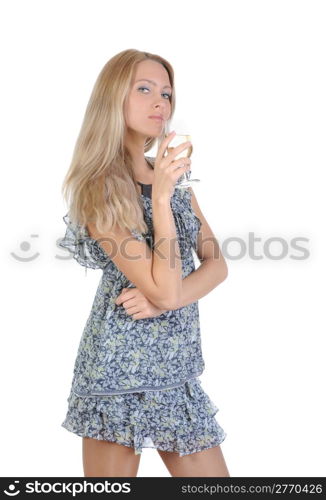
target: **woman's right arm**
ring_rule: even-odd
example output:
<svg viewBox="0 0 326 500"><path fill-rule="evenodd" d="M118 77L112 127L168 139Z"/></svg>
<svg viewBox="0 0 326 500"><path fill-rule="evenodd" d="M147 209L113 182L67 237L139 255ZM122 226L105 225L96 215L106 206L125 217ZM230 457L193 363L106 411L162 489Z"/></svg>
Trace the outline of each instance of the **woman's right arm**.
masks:
<svg viewBox="0 0 326 500"><path fill-rule="evenodd" d="M154 247L152 252L145 240L140 241L130 236L129 230L123 230L116 225L111 231L105 234L99 234L96 230L94 223L88 225L88 231L91 237L97 240L115 264L124 274L153 304L162 309L171 309L176 307L182 287L182 266L179 247L174 219L170 203L176 181L189 168L191 161L188 157L175 160L176 156L183 150L189 147L189 142L181 144L174 148L163 158L164 151L173 136L172 132L162 143L158 151L154 171L154 181L152 187L152 210L154 237Z"/></svg>
<svg viewBox="0 0 326 500"><path fill-rule="evenodd" d="M145 241L140 241L130 236L130 232L116 228L112 231L104 234L98 233L93 223L87 225L88 232L92 238L97 240L113 262L136 287L158 308L168 310L174 308L181 292L182 282L182 270L179 247L173 215L170 205L169 198L155 198L152 204L154 236L154 247L152 251Z"/></svg>
<svg viewBox="0 0 326 500"><path fill-rule="evenodd" d="M154 234L154 248L152 254L152 278L157 288L159 300L155 305L162 308L171 309L175 307L180 297L182 286L182 265L180 251L173 214L171 208L169 199L159 198L154 195L152 203L153 230Z"/></svg>

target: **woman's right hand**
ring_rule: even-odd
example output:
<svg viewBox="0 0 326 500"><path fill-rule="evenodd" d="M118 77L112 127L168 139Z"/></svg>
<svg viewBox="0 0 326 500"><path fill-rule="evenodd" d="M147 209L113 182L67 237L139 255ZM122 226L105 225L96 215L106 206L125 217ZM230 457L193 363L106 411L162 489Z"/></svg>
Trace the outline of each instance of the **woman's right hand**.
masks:
<svg viewBox="0 0 326 500"><path fill-rule="evenodd" d="M183 157L176 160L173 159L182 151L188 148L192 144L189 141L178 145L177 147L169 148L168 147L169 142L173 139L175 132L171 132L162 142L158 150L154 166L154 179L152 187L152 198L170 199L173 194L176 182L180 176L190 169L191 159L187 157ZM171 151L165 156L163 156L166 149Z"/></svg>

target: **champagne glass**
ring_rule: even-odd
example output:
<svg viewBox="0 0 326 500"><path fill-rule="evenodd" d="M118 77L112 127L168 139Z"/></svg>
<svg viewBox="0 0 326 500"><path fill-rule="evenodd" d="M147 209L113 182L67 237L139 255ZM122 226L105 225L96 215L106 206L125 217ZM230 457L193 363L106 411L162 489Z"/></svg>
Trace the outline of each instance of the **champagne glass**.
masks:
<svg viewBox="0 0 326 500"><path fill-rule="evenodd" d="M186 128L183 123L180 119L176 122L174 119L173 129L176 130L176 134L169 143L167 148L167 152L164 156L170 152L176 147L182 143L189 141L191 141L191 136L186 132ZM191 169L182 174L177 181L175 185L175 188L183 189L191 186L192 183L201 181L199 179L191 178ZM190 158L193 151L192 143L187 149L180 152L174 159L175 160L182 158ZM166 138L169 134L169 133L166 129L165 134Z"/></svg>

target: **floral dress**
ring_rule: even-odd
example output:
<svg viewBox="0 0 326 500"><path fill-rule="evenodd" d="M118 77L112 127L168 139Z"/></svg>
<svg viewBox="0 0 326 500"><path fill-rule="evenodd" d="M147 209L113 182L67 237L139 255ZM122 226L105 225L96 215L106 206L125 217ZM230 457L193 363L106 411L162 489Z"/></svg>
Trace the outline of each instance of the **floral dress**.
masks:
<svg viewBox="0 0 326 500"><path fill-rule="evenodd" d="M133 448L136 454L141 454L144 447L155 448L166 451L177 452L182 456L219 445L227 435L217 421L215 415L219 410L202 388L200 378L205 366L202 354L198 302L163 313L157 317L134 320L121 305L116 305L115 301L123 288L135 286L117 267L98 242L90 237L86 227L73 225L67 213L63 218L66 225L66 232L59 245L69 251L77 262L86 268L102 269L102 276L79 345L74 367L66 417L61 425L78 436L110 441ZM180 251L183 279L195 270L193 254L201 222L191 208L191 191L175 188L170 202L175 222ZM142 188L141 197L144 209L144 218L149 230L145 235L131 230L131 237L145 242L153 249L153 236L151 186L139 183ZM147 157L151 165L154 158Z"/></svg>

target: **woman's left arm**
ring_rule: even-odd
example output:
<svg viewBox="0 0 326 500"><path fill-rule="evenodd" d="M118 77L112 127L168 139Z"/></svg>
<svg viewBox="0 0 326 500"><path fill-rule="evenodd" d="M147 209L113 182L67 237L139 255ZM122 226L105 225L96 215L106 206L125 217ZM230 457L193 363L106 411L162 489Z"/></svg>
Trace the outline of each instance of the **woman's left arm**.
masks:
<svg viewBox="0 0 326 500"><path fill-rule="evenodd" d="M206 295L227 278L228 272L227 264L221 252L217 241L212 231L199 206L195 195L191 187L189 189L192 194L191 202L193 210L202 223L200 230L197 237L196 253L201 263L199 267L192 273L182 280L182 292L177 305L174 309L180 308L196 301Z"/></svg>

